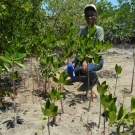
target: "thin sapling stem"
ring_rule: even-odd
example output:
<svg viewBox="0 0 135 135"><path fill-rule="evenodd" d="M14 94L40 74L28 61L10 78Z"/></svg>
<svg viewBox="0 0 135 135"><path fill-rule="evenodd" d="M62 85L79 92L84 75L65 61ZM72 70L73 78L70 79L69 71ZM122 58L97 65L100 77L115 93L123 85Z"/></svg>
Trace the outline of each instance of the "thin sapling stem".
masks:
<svg viewBox="0 0 135 135"><path fill-rule="evenodd" d="M45 77L45 81L44 84L45 82L45 87L44 91L45 95L45 99L46 101L47 91L47 79Z"/></svg>
<svg viewBox="0 0 135 135"><path fill-rule="evenodd" d="M117 86L118 76L117 74L116 76L116 82L115 86L114 97L115 95Z"/></svg>
<svg viewBox="0 0 135 135"><path fill-rule="evenodd" d="M134 75L135 63L135 52L133 52L134 63L133 68L132 77L131 90L131 94L133 90L133 87Z"/></svg>
<svg viewBox="0 0 135 135"><path fill-rule="evenodd" d="M89 83L90 82L89 77L89 62L87 62L87 72L88 84L88 88L86 94L86 95L88 99L88 94L90 94L91 95L89 100L88 112L89 111L90 111L91 102L92 98L92 91L91 89L91 94L89 92L90 87L89 89L90 86Z"/></svg>
<svg viewBox="0 0 135 135"><path fill-rule="evenodd" d="M48 116L48 134L50 135L50 125L49 127L50 124L50 120Z"/></svg>
<svg viewBox="0 0 135 135"><path fill-rule="evenodd" d="M88 82L87 86L86 97L87 99L89 92L89 69L88 71L89 64L88 66L89 62L87 62L87 80L88 78L87 82L88 80L87 84Z"/></svg>
<svg viewBox="0 0 135 135"><path fill-rule="evenodd" d="M104 117L104 135L105 135L105 123L106 119L105 121L106 117Z"/></svg>
<svg viewBox="0 0 135 135"><path fill-rule="evenodd" d="M32 78L33 88L32 97L33 103L34 105L34 94L33 96L34 88L34 77Z"/></svg>
<svg viewBox="0 0 135 135"><path fill-rule="evenodd" d="M16 108L15 95L16 92L15 91L14 81L14 77L12 78L13 88L13 96L14 110L14 120L15 132L16 132L17 119L16 112ZM13 61L12 73L14 74L14 63Z"/></svg>
<svg viewBox="0 0 135 135"><path fill-rule="evenodd" d="M62 97L60 100L61 105L62 113L64 113L63 102ZM60 85L60 93L62 88L61 85L60 83Z"/></svg>
<svg viewBox="0 0 135 135"><path fill-rule="evenodd" d="M100 106L99 119L98 128L100 128L101 118L101 103L100 101Z"/></svg>

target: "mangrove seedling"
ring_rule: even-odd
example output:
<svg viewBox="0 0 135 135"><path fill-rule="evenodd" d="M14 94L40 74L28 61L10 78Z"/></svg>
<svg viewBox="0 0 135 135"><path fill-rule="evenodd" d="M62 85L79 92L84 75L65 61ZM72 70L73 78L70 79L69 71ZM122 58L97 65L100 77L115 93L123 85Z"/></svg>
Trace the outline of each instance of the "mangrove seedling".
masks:
<svg viewBox="0 0 135 135"><path fill-rule="evenodd" d="M105 110L104 111L105 115L109 120L109 126L115 125L116 127L116 133L122 135L128 135L133 132L135 131L135 127L131 129L130 125L132 122L134 126L135 122L134 124L135 116L135 98L133 97L132 96L131 101L130 112L128 112L126 108L122 105L119 109L118 113L117 111L118 109L115 104L116 102L116 98L112 98L112 95L107 95L104 99L106 100L102 100L102 105L103 105ZM128 128L128 132L125 132L123 127L123 133L121 133L121 126L123 126L123 124L126 124ZM110 100L110 102L107 98L107 97L111 97L109 98Z"/></svg>
<svg viewBox="0 0 135 135"><path fill-rule="evenodd" d="M99 41L99 40L95 38L95 36L96 28L92 26L93 27L89 26L88 29L88 34L86 35L82 35L84 36L80 35L80 36L77 40L76 42L78 43L78 47L77 51L78 49L77 57L79 61L86 61L87 65L87 72L88 84L88 88L86 92L86 96L88 97L88 95L90 88L92 91L92 89L95 84L94 83L91 87L89 83L90 82L89 71L89 62L91 62L91 61L95 64L99 64L100 61L102 57L102 52L110 48L111 46L111 45L108 41L106 42ZM91 100L92 96L89 101L88 112L90 109Z"/></svg>
<svg viewBox="0 0 135 135"><path fill-rule="evenodd" d="M43 130L45 129L45 125L44 127L43 123L39 129L42 131L42 135L44 135ZM43 120L42 117L41 120Z"/></svg>
<svg viewBox="0 0 135 135"><path fill-rule="evenodd" d="M13 43L11 47L5 51L4 55L0 56L0 59L5 63L11 68L12 68L12 70L10 74L10 76L12 80L13 89L13 93L14 109L14 116L15 130L16 132L16 127L17 121L16 112L15 105L16 107L15 98L16 94L15 94L16 92L14 83L15 79L17 79L18 72L16 71L15 70L15 66L18 66L22 68L26 67L22 64L21 65L22 60L26 57L26 53L23 53L25 52L21 50L22 47L20 41L19 41L16 39L12 39L12 43Z"/></svg>
<svg viewBox="0 0 135 135"><path fill-rule="evenodd" d="M60 88L60 93L62 89L62 85L65 85L71 83L71 80L67 80L68 76L69 76L67 72L61 72L58 78L54 76L53 79L53 81L57 83L58 85L59 90ZM64 113L63 103L62 102L62 97L61 100L61 105L62 113Z"/></svg>
<svg viewBox="0 0 135 135"><path fill-rule="evenodd" d="M53 70L53 68L54 56L56 56L56 54L49 54L51 55L47 54L46 55L40 58L40 65L42 66L41 70L42 74L42 77L44 77L45 81L44 87L45 85L44 89L45 97L46 99L47 93L47 81L49 84L49 79L52 75L53 77L53 74L55 74Z"/></svg>
<svg viewBox="0 0 135 135"><path fill-rule="evenodd" d="M131 110L129 114L129 117L132 119L133 123L133 135L135 135L135 98L133 96L131 99L130 111Z"/></svg>
<svg viewBox="0 0 135 135"><path fill-rule="evenodd" d="M51 92L46 96L51 100L53 100L54 104L56 100L60 100L62 97L63 99L63 97L65 94L65 92L60 92L60 89L58 88L52 88ZM57 114L53 116L53 124L57 125L56 124L56 118Z"/></svg>
<svg viewBox="0 0 135 135"><path fill-rule="evenodd" d="M50 135L50 125L49 127L50 123L50 118L54 116L56 113L57 115L58 110L58 106L55 106L55 103L51 103L49 99L47 99L44 109L43 107L41 107L43 115L45 116L38 119L43 120L49 119L48 120L48 125L47 123L48 127L48 134Z"/></svg>
<svg viewBox="0 0 135 135"><path fill-rule="evenodd" d="M61 92L59 88L52 88L51 92L47 94L47 96L49 99L54 101L55 103L55 101L60 99L63 98L64 94L65 96L65 92Z"/></svg>
<svg viewBox="0 0 135 135"><path fill-rule="evenodd" d="M100 106L99 119L98 128L100 128L101 116L101 96L107 92L108 90L108 84L107 86L106 81L105 81L101 84L100 85L100 81L97 86L97 90L100 95Z"/></svg>
<svg viewBox="0 0 135 135"><path fill-rule="evenodd" d="M117 65L116 63L115 68L116 81L114 93L114 97L115 95L116 89L117 87L118 75L121 74L122 70L122 67Z"/></svg>

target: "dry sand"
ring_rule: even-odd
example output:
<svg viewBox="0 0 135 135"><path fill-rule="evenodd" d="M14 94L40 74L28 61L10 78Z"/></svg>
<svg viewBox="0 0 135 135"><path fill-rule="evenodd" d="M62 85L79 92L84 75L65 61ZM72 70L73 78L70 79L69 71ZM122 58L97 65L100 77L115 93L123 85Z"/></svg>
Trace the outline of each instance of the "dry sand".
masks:
<svg viewBox="0 0 135 135"><path fill-rule="evenodd" d="M57 126L50 126L51 135L91 135L91 131L93 135L101 135L103 130L103 118L101 118L101 125L98 129L99 109L99 95L96 90L96 85L93 89L97 96L92 103L89 113L87 110L89 102L88 101L84 101L83 96L84 92L78 91L83 84L78 82L76 82L71 85L64 86L68 91L63 101L64 107L64 114L59 113L57 116ZM41 106L44 106L45 100L41 97L36 96L32 95L33 87L32 81L32 77L28 74L28 71L22 72L26 79L25 80L25 88L23 82L21 86L18 90L18 94L16 98L17 111L18 123L16 129L16 133L13 126L14 111L11 98L5 98L5 103L6 101L7 106L5 111L0 110L0 135L42 135L42 131L40 129L42 122L45 126L43 133L44 135L48 135L47 125L47 121L43 121L39 120L39 117L43 116L41 110ZM109 86L109 90L112 94L114 92L115 84L115 69L114 71L115 64L122 66L123 70L121 75L119 77L118 81L116 94L118 99L117 100L117 106L120 106L123 101L123 97L124 93L130 92L131 83L132 77L133 63L134 61L132 57L133 49L129 49L125 50L125 49L112 48L103 54L105 64L102 70L97 73L99 77L100 82L106 81ZM129 109L130 103L130 98L135 95L134 88L132 94L126 94L126 97L124 99L124 105ZM106 122L106 135L115 135L115 127L108 129L108 122ZM34 89L43 89L42 83L38 86L35 82ZM59 106L59 112L61 112L60 102L55 103ZM83 87L85 91L86 87ZM62 70L65 68L63 66ZM55 87L56 85L52 83ZM88 127L85 126L88 125ZM30 63L29 66L30 68Z"/></svg>

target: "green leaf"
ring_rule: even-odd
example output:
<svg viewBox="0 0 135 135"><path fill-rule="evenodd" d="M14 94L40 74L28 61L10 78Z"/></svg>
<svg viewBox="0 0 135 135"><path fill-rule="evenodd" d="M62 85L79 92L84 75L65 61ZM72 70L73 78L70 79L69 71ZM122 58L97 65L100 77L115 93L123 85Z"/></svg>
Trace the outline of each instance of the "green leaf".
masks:
<svg viewBox="0 0 135 135"><path fill-rule="evenodd" d="M57 83L59 83L59 80L55 77L53 77L53 81Z"/></svg>
<svg viewBox="0 0 135 135"><path fill-rule="evenodd" d="M62 74L61 72L59 78L59 82L61 85L64 81L64 75L65 75L63 71Z"/></svg>
<svg viewBox="0 0 135 135"><path fill-rule="evenodd" d="M42 107L41 108L42 112L45 116L45 109Z"/></svg>
<svg viewBox="0 0 135 135"><path fill-rule="evenodd" d="M64 82L69 76L67 72L62 72L61 76L62 75L64 79Z"/></svg>
<svg viewBox="0 0 135 135"><path fill-rule="evenodd" d="M104 113L107 118L109 118L109 110L104 110Z"/></svg>
<svg viewBox="0 0 135 135"><path fill-rule="evenodd" d="M109 107L109 111L114 111L116 113L117 112L117 108L115 104L116 103L112 103Z"/></svg>
<svg viewBox="0 0 135 135"><path fill-rule="evenodd" d="M120 120L123 116L123 106L121 106L119 112L118 113L117 120Z"/></svg>
<svg viewBox="0 0 135 135"><path fill-rule="evenodd" d="M57 100L58 100L64 97L65 93L63 91L61 94L60 92L57 96Z"/></svg>
<svg viewBox="0 0 135 135"><path fill-rule="evenodd" d="M133 96L131 99L131 107L130 105L131 111L135 110L135 98Z"/></svg>
<svg viewBox="0 0 135 135"><path fill-rule="evenodd" d="M44 130L45 126L42 124L40 128L40 130Z"/></svg>
<svg viewBox="0 0 135 135"><path fill-rule="evenodd" d="M17 53L15 56L14 60L17 61L21 60L26 57L26 53L22 53L21 55L21 53Z"/></svg>
<svg viewBox="0 0 135 135"><path fill-rule="evenodd" d="M88 29L89 33L89 37L94 37L94 35L96 31L96 27L94 26L89 26Z"/></svg>
<svg viewBox="0 0 135 135"><path fill-rule="evenodd" d="M49 108L52 112L55 106L55 104L53 103L51 103Z"/></svg>
<svg viewBox="0 0 135 135"><path fill-rule="evenodd" d="M122 67L117 65L116 63L115 67L115 71L118 76L119 73L120 75L122 71Z"/></svg>
<svg viewBox="0 0 135 135"><path fill-rule="evenodd" d="M112 110L109 114L109 117L110 121L114 122L116 119L116 113L113 111Z"/></svg>
<svg viewBox="0 0 135 135"><path fill-rule="evenodd" d="M2 56L0 56L0 59L7 63L11 64L12 63L11 59L7 59L6 57Z"/></svg>
<svg viewBox="0 0 135 135"><path fill-rule="evenodd" d="M58 111L58 106L55 106L53 110L53 112L55 115Z"/></svg>
<svg viewBox="0 0 135 135"><path fill-rule="evenodd" d="M116 130L117 134L119 135L120 133L120 126L118 126Z"/></svg>
<svg viewBox="0 0 135 135"><path fill-rule="evenodd" d="M135 109L133 109L132 108L131 113L135 113Z"/></svg>
<svg viewBox="0 0 135 135"><path fill-rule="evenodd" d="M21 7L22 8L26 11L28 12L28 11L32 8L30 2L28 1L24 3Z"/></svg>
<svg viewBox="0 0 135 135"><path fill-rule="evenodd" d="M102 84L98 83L97 88L98 93L101 95L106 93L108 89L108 85L106 85L106 81L105 80Z"/></svg>
<svg viewBox="0 0 135 135"><path fill-rule="evenodd" d="M130 124L128 120L126 119L124 120L126 124L128 127L129 128L130 128Z"/></svg>
<svg viewBox="0 0 135 135"><path fill-rule="evenodd" d="M103 108L109 108L112 103L114 103L114 99L112 98L112 94L108 94L110 95L100 95L101 104L105 107Z"/></svg>
<svg viewBox="0 0 135 135"><path fill-rule="evenodd" d="M62 84L66 85L71 84L72 80L64 80L66 81Z"/></svg>
<svg viewBox="0 0 135 135"><path fill-rule="evenodd" d="M127 110L124 106L123 108L123 115L124 117L127 113Z"/></svg>
<svg viewBox="0 0 135 135"><path fill-rule="evenodd" d="M93 63L98 65L99 64L102 57L102 56L95 55L97 56L93 57L92 61Z"/></svg>
<svg viewBox="0 0 135 135"><path fill-rule="evenodd" d="M10 73L10 78L16 80L18 77L18 71L13 72L15 73Z"/></svg>
<svg viewBox="0 0 135 135"><path fill-rule="evenodd" d="M1 5L3 9L6 9L6 6L2 4L3 5Z"/></svg>
<svg viewBox="0 0 135 135"><path fill-rule="evenodd" d="M8 71L9 73L9 68L5 65L3 65L3 66L7 73Z"/></svg>
<svg viewBox="0 0 135 135"><path fill-rule="evenodd" d="M50 117L51 115L52 114L50 109L46 109L45 112L46 116Z"/></svg>
<svg viewBox="0 0 135 135"><path fill-rule="evenodd" d="M133 119L132 118L135 120L135 112L132 113L131 111L129 114L129 118Z"/></svg>
<svg viewBox="0 0 135 135"><path fill-rule="evenodd" d="M40 117L39 120L47 120L47 118L45 117Z"/></svg>
<svg viewBox="0 0 135 135"><path fill-rule="evenodd" d="M48 98L45 106L45 109L49 109L50 107L50 100Z"/></svg>
<svg viewBox="0 0 135 135"><path fill-rule="evenodd" d="M21 68L25 68L25 65L22 64L18 62L15 62L15 64Z"/></svg>

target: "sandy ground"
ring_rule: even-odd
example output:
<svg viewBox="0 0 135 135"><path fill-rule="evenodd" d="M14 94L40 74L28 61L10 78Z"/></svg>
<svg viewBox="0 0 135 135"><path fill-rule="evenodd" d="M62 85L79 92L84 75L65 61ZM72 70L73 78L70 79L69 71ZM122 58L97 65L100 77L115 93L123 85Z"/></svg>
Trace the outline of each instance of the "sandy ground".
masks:
<svg viewBox="0 0 135 135"><path fill-rule="evenodd" d="M33 87L33 81L32 76L28 73L29 69L23 72L24 79L22 82L21 87L18 88L18 94L16 98L17 116L18 120L17 122L16 133L13 125L13 121L14 115L13 106L11 98L5 98L6 105L6 109L0 109L0 135L43 135L41 134L48 135L47 125L47 121L42 121L38 119L42 116L41 107L45 105L45 100L41 97L36 96L32 94L32 90L43 89L42 82L39 84L35 83L37 82L36 80ZM51 135L91 135L91 131L93 135L102 135L103 127L103 116L101 119L101 125L98 129L99 109L99 95L96 90L96 85L93 89L97 96L92 103L89 113L87 110L89 102L84 100L83 95L86 93L79 90L83 88L84 90L88 87L82 85L84 84L76 82L71 85L66 85L65 87L67 91L65 98L63 101L64 107L64 114L61 114L60 102L55 102L59 107L59 113L57 116L57 126L53 125L52 127L50 124ZM99 78L100 82L106 81L109 86L109 90L112 94L114 91L116 79L115 81L115 69L114 71L115 64L122 66L123 70L121 75L119 77L118 81L116 94L118 99L117 100L117 106L120 106L123 101L124 94L125 92L124 104L128 109L130 105L130 97L135 96L134 89L132 94L128 94L131 88L132 73L133 67L133 57L132 59L133 50L129 49L125 50L125 49L112 48L103 54L105 64L102 70L97 73ZM106 122L106 135L115 135L115 128L108 129L108 122ZM45 126L43 133L40 129L42 122ZM29 68L32 65L28 64ZM51 84L55 87L57 85ZM63 66L62 70L65 68Z"/></svg>

